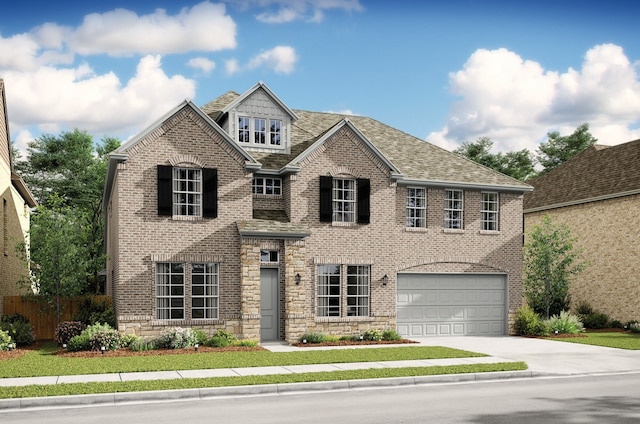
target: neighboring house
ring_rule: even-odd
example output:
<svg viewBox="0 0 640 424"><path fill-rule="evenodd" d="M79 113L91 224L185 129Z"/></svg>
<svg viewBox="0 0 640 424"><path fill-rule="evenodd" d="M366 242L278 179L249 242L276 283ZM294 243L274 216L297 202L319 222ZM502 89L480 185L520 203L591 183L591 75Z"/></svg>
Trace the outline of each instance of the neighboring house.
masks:
<svg viewBox="0 0 640 424"><path fill-rule="evenodd" d="M28 267L22 256L16 252L16 248L21 242L26 242L25 246L28 250L29 207L36 207L36 202L21 177L14 172L12 159L4 81L0 78L0 194L1 198L0 209L0 241L1 245L0 258L0 317L3 313L4 304L3 297L21 294L25 291L19 289L17 282L28 276Z"/></svg>
<svg viewBox="0 0 640 424"><path fill-rule="evenodd" d="M556 222L568 225L572 233L577 239L575 246L582 249L582 257L590 264L571 281L570 292L574 309L580 302L587 302L595 309L623 322L640 319L640 139L615 146L594 145L547 174L527 182L534 186L534 191L525 195L524 208L526 233L546 215L550 215Z"/></svg>
<svg viewBox="0 0 640 424"><path fill-rule="evenodd" d="M242 338L293 341L306 332L354 336L369 328L398 330L403 336L507 334L509 318L521 304L522 195L532 187L369 118L289 109L263 82L241 95L231 91L200 108L187 100L111 154L104 196L107 242L107 293L113 296L120 331L151 336L170 326L197 327L210 332L222 327Z"/></svg>

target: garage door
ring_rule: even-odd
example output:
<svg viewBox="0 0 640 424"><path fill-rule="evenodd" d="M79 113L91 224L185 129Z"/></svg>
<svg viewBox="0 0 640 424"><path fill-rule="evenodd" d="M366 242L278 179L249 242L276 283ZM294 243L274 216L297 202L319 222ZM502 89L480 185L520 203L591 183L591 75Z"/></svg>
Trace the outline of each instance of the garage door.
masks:
<svg viewBox="0 0 640 424"><path fill-rule="evenodd" d="M397 303L397 319L398 333L405 337L457 335L506 335L506 276L501 274L398 274Z"/></svg>

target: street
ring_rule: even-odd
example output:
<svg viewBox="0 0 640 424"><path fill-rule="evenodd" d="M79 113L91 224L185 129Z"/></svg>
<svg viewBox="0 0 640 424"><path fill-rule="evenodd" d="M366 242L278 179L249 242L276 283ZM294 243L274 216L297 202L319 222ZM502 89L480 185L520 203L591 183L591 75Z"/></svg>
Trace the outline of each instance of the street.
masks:
<svg viewBox="0 0 640 424"><path fill-rule="evenodd" d="M0 412L0 422L16 424L70 424L92 422L154 423L199 422L234 423L316 423L347 422L351 424L364 423L470 423L485 424L516 423L640 423L640 373L610 375L558 377L468 383L444 384L327 392L309 392L285 395L223 398L176 402L127 404L66 409L33 410Z"/></svg>

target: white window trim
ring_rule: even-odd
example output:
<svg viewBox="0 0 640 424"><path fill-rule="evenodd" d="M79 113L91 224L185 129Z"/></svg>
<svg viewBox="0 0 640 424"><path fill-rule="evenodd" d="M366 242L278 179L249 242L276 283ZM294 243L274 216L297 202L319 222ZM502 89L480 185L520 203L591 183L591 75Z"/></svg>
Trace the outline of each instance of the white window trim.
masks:
<svg viewBox="0 0 640 424"><path fill-rule="evenodd" d="M191 263L190 280L190 298L191 302L189 310L190 312L190 317L193 321L218 320L219 318L220 305L219 264L215 263L206 263L198 262L196 263ZM195 285L193 279L194 275L202 275L204 279L203 287L205 292L203 295L194 295L193 290L193 286L198 286L201 284ZM193 272L193 265L200 264L205 265L205 269L210 266L213 267L213 272L208 272L206 271L202 274L197 274ZM206 312L208 310L213 312L213 316L208 317L196 318L193 317L193 313L194 309L202 309ZM196 307L192 304L194 299L204 299L205 305L201 307ZM206 306L207 300L211 301L215 300L215 306ZM210 288L216 294L206 294L206 288ZM209 283L207 283L207 278L211 279Z"/></svg>
<svg viewBox="0 0 640 424"><path fill-rule="evenodd" d="M347 320L371 319L371 264L316 264L316 270L317 274L316 279L316 309L315 314L317 320ZM353 295L349 294L349 277L354 277L358 280L362 278L366 278L366 284L359 284L356 280L357 294ZM331 295L329 289L331 285L329 281L333 277L337 277L339 292L337 295ZM336 307L329 305L329 300L338 298L338 315L329 315L330 310ZM357 300L355 306L349 305L350 299L366 299L366 306L360 305ZM337 273L325 273L320 271L325 267L337 267ZM351 315L350 311L353 306L358 311L364 308L367 314L361 314ZM321 295L319 290L321 281L326 288L325 293ZM366 287L366 294L361 293L361 287ZM324 305L321 305L320 298L327 300ZM349 273L350 268L356 268L354 273ZM320 313L322 307L324 314Z"/></svg>
<svg viewBox="0 0 640 424"><path fill-rule="evenodd" d="M407 187L406 196L405 219L405 227L418 230L423 229L427 227L427 189L424 187ZM424 202L423 206L420 207L416 206L410 206L409 203L410 199L422 199ZM408 216L410 211L422 211L422 217L415 218L415 214L413 217ZM425 195L422 197L415 196L410 196L410 190L420 191ZM418 223L422 223L422 225L409 225L410 220L417 220Z"/></svg>
<svg viewBox="0 0 640 424"><path fill-rule="evenodd" d="M260 196L273 197L282 196L282 192L283 186L282 178L274 177L269 177L257 176L253 178L252 192L254 196ZM271 186L274 192L274 193L267 193L267 186L268 188L267 180L271 180L274 184ZM262 187L262 193L257 193L256 190L258 187ZM255 180L262 179L262 184L257 184ZM279 183L277 187L275 184L276 180ZM275 193L276 187L279 193Z"/></svg>
<svg viewBox="0 0 640 424"><path fill-rule="evenodd" d="M457 189L445 189L444 194L444 229L448 231L459 231L464 230L464 191ZM453 219L449 217L449 212L459 212L460 216L459 221L460 222L459 226L451 226L451 224L459 219ZM456 208L450 207L450 202L455 202L460 201L460 208ZM449 193L460 193L460 198L449 197Z"/></svg>
<svg viewBox="0 0 640 424"><path fill-rule="evenodd" d="M202 217L203 202L203 188L202 169L200 168L182 167L173 167L172 182L173 210L173 217L187 217L191 218L196 217ZM198 185L196 190L180 190L179 187L181 181ZM196 179L187 178L179 178L179 174L184 171L189 172L194 171L198 176ZM179 196L182 194L188 197L194 196L194 202L189 201L180 202ZM189 206L194 208L194 213L182 213L185 207L188 211Z"/></svg>
<svg viewBox="0 0 640 424"><path fill-rule="evenodd" d="M500 231L500 201L498 192L481 192L481 231L484 233L494 233ZM485 195L495 195L495 200L485 200ZM486 209L487 204L491 204L495 205L495 210ZM486 216L493 214L495 217L495 219L485 219ZM489 224L491 223L496 227L492 229L487 227L487 224Z"/></svg>
<svg viewBox="0 0 640 424"><path fill-rule="evenodd" d="M242 114L238 113L236 117L235 127L236 126L234 138L241 146L258 148L270 150L286 150L285 125L285 121L282 119L273 117L257 115ZM256 131L259 133L256 129L256 120L263 120L266 126L264 134L265 138L264 144L256 141ZM280 126L280 131L277 133L271 131L271 122L279 122ZM249 138L248 142L240 140L240 131L248 131ZM240 119L248 119L248 130L240 127ZM278 144L273 143L272 140L275 134L280 134L280 143Z"/></svg>
<svg viewBox="0 0 640 424"><path fill-rule="evenodd" d="M356 223L357 219L357 186L356 179L350 178L332 178L332 223L335 225L351 225ZM344 199L344 193L352 193L351 199ZM352 188L343 188L346 182L352 185ZM339 193L342 193L341 199L335 195ZM338 210L337 205L342 205L342 210ZM345 206L352 209L346 211ZM342 183L342 187L338 187L336 186Z"/></svg>

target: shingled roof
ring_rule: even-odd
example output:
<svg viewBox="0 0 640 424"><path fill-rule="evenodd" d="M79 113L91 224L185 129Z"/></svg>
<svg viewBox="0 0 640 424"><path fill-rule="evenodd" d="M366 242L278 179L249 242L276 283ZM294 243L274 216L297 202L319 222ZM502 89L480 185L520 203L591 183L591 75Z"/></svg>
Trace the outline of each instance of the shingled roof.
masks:
<svg viewBox="0 0 640 424"><path fill-rule="evenodd" d="M534 191L525 195L524 200L524 212L532 212L617 197L634 194L640 194L640 139L615 146L593 145L574 157L543 176L526 182L534 187Z"/></svg>
<svg viewBox="0 0 640 424"><path fill-rule="evenodd" d="M298 165L291 162L334 127L346 119L352 123L400 172L406 181L423 181L431 183L456 184L474 186L500 187L511 190L524 192L532 189L529 185L476 163L462 156L450 152L371 118L362 116L315 112L292 109L298 118L292 125L291 154L251 152L252 157L262 164L262 169L278 170L288 165ZM203 106L203 111L215 120L219 120L225 107L240 96L235 92L230 91Z"/></svg>

